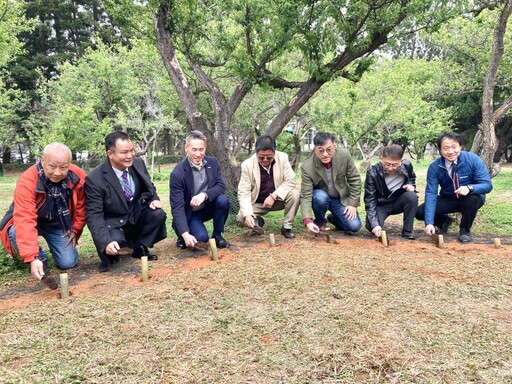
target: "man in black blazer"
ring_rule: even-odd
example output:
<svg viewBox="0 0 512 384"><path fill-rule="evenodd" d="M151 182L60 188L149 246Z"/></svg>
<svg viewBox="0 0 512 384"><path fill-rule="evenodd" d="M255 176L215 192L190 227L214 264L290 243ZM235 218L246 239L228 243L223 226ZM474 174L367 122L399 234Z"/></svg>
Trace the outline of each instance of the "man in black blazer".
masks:
<svg viewBox="0 0 512 384"><path fill-rule="evenodd" d="M213 220L213 231L211 237L215 239L218 248L226 248L230 244L223 238L224 226L228 216L230 203L225 193L225 184L221 174L220 166L217 159L206 155L206 147L207 141L205 135L199 131L191 131L185 139L185 150L187 157L172 170L170 177L170 202L173 219L172 227L178 237L177 246L181 249L198 247L200 243L206 243L209 238L208 232L204 224L205 221Z"/></svg>
<svg viewBox="0 0 512 384"><path fill-rule="evenodd" d="M150 178L143 160L134 156L134 146L129 136L123 132L115 131L106 136L105 141L107 156L104 162L90 172L86 179L86 220L101 261L99 271L104 272L108 270L109 266L119 261L119 255L130 254L137 258L147 256L149 260L157 260L157 256L150 253L148 249L167 236L165 223L166 215L162 208L162 203Z"/></svg>

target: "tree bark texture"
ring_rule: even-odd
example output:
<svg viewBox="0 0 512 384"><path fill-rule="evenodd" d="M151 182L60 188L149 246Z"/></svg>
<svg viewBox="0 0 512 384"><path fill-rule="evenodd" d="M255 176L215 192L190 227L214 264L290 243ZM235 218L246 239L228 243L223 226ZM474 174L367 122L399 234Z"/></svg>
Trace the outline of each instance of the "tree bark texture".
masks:
<svg viewBox="0 0 512 384"><path fill-rule="evenodd" d="M504 38L508 20L512 11L512 0L505 0L503 7L496 24L494 32L490 62L484 84L482 106L482 122L479 128L481 135L481 143L479 149L475 148L475 152L483 159L491 175L495 176L499 170L494 163L494 156L498 148L498 141L495 128L497 123L503 116L512 104L511 96L495 113L494 108L494 89L497 73L504 50ZM480 139L478 133L476 139Z"/></svg>

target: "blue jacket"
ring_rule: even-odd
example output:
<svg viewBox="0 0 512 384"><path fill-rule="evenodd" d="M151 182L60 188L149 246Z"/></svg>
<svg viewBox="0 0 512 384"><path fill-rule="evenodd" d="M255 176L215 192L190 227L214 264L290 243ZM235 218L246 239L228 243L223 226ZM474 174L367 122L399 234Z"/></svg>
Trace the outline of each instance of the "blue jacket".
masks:
<svg viewBox="0 0 512 384"><path fill-rule="evenodd" d="M192 209L190 202L193 196L194 188L194 181L191 166L187 157L181 163L177 164L170 175L170 203L173 220L173 228L176 228L179 235L189 231L188 223L192 214ZM208 184L206 192L209 201L213 201L220 195L225 193L225 184L221 174L220 164L216 158L209 156L205 156L206 163L205 167L208 180Z"/></svg>
<svg viewBox="0 0 512 384"><path fill-rule="evenodd" d="M425 193L425 225L434 224L434 219L437 201L438 189L440 186L439 195L450 198L457 198L454 191L456 190L454 183L450 177L445 166L445 160L442 156L429 165L427 173L427 183ZM457 187L464 186L472 186L473 190L472 194L478 194L485 202L485 194L489 193L492 189L492 185L490 176L486 166L482 159L473 153L461 151L455 169L458 176L456 179Z"/></svg>

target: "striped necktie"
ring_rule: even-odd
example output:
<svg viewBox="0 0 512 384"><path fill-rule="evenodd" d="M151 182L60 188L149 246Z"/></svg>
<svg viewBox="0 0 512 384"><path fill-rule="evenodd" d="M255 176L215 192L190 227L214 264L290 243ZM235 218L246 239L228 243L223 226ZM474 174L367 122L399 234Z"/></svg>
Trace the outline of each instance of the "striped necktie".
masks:
<svg viewBox="0 0 512 384"><path fill-rule="evenodd" d="M131 189L128 177L128 171L126 170L124 170L121 177L122 185L124 194L127 201L131 201L131 200L133 197L133 193Z"/></svg>

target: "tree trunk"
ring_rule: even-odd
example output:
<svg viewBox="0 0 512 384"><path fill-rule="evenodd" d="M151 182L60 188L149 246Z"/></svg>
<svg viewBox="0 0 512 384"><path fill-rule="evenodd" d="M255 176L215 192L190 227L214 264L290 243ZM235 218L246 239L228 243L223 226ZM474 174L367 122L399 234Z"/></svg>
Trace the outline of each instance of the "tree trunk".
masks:
<svg viewBox="0 0 512 384"><path fill-rule="evenodd" d="M214 102L216 119L214 127L199 108L197 99L190 86L176 54L169 31L165 27L167 10L161 6L157 13L153 15L154 26L156 37L157 48L161 56L169 76L175 88L185 112L191 130L199 130L206 135L208 142L207 146L209 154L217 158L221 166L226 183L226 187L228 191L236 189L238 184L239 170L231 163L229 148L227 147L229 127L232 116L241 101L246 90L243 85L238 86L228 103L223 102L219 89L201 70L196 64L193 69L202 84L206 86Z"/></svg>
<svg viewBox="0 0 512 384"><path fill-rule="evenodd" d="M494 112L494 87L497 73L504 50L504 37L506 30L508 20L512 11L512 0L505 0L502 10L497 22L494 32L490 62L484 84L482 106L482 121L479 127L482 141L478 151L475 147L475 153L479 154L485 163L492 177L496 175L499 169L494 162L494 156L498 148L498 140L496 136L495 126L512 104L512 97L507 100L504 105ZM508 101L508 107L506 106Z"/></svg>

